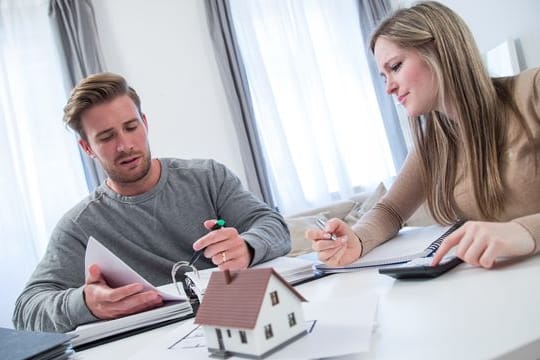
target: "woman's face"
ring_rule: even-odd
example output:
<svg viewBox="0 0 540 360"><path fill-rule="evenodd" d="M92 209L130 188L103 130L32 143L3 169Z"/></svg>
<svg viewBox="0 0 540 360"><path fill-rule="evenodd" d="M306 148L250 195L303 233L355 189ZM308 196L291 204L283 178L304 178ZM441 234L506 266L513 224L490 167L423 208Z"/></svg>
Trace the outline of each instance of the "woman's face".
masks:
<svg viewBox="0 0 540 360"><path fill-rule="evenodd" d="M395 96L398 101L406 110L409 117L416 117L427 113L437 108L438 88L436 79L434 73L428 65L414 49L402 48L384 37L379 37L375 43L374 52L375 58L381 75L384 79L386 84L386 92Z"/></svg>

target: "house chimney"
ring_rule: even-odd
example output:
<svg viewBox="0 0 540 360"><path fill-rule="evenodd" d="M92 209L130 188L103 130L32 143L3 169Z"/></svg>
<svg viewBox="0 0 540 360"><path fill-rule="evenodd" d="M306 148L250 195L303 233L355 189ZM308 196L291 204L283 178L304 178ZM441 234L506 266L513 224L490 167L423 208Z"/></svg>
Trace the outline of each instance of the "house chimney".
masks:
<svg viewBox="0 0 540 360"><path fill-rule="evenodd" d="M225 271L224 269L225 283L225 284L229 284L232 280L232 276L229 270L227 268Z"/></svg>

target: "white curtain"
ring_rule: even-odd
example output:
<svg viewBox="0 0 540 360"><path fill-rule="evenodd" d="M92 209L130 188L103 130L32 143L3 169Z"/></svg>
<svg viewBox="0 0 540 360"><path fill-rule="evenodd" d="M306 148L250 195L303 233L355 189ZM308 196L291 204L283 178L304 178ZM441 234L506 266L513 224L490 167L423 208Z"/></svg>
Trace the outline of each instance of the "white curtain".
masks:
<svg viewBox="0 0 540 360"><path fill-rule="evenodd" d="M393 162L364 52L363 42L358 21L358 8L355 0L230 0L231 13L251 93L256 121L267 161L277 205L283 214L289 214L348 197L355 192L368 188L395 175Z"/></svg>
<svg viewBox="0 0 540 360"><path fill-rule="evenodd" d="M12 328L11 317L14 302L38 261L43 255L52 229L63 213L84 196L87 192L81 164L74 135L65 128L62 122L62 112L67 96L61 65L48 16L48 0L0 0L0 7L0 198L2 202L0 209L0 282L2 289L0 300L0 326Z"/></svg>

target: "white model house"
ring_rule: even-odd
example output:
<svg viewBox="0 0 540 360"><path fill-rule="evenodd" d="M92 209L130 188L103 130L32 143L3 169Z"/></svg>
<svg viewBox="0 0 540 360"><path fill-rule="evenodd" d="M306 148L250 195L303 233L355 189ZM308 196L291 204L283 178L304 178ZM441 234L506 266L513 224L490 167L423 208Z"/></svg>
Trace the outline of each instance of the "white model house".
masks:
<svg viewBox="0 0 540 360"><path fill-rule="evenodd" d="M251 358L262 358L277 350L307 333L306 326L301 303L306 300L277 273L271 268L251 269L237 272L221 271L212 273L201 304L198 310L195 322L203 327L206 338L208 349L212 357L226 357L233 355Z"/></svg>

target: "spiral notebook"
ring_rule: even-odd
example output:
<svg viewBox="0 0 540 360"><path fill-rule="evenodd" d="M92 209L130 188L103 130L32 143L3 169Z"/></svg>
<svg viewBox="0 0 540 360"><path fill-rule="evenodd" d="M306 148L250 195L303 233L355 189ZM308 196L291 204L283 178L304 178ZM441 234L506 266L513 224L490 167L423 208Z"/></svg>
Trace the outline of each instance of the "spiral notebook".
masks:
<svg viewBox="0 0 540 360"><path fill-rule="evenodd" d="M397 236L380 245L364 256L355 262L349 265L340 267L333 267L322 263L314 265L315 271L322 273L334 273L355 271L363 268L376 267L406 263L414 259L431 256L435 253L445 238L462 225L465 221L459 221L451 226L443 227L437 225L425 227L417 227L405 228L400 231ZM433 235L438 233L442 234L433 241Z"/></svg>

